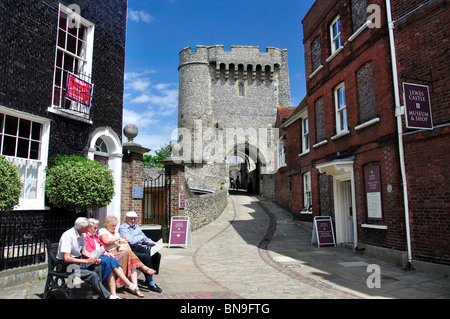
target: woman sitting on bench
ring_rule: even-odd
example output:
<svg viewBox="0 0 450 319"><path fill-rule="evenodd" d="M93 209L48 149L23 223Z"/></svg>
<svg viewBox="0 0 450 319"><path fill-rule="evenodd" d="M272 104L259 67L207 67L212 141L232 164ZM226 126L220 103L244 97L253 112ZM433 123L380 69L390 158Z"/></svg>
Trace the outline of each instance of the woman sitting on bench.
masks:
<svg viewBox="0 0 450 319"><path fill-rule="evenodd" d="M132 293L136 294L138 290L137 285L133 284L125 275L122 268L115 258L113 254L105 250L105 245L102 243L97 235L99 221L95 219L91 218L88 222L87 232L84 234L85 238L86 249L90 254L90 255L98 258L101 260L102 276L102 282L108 283L109 289L113 297L113 298L120 299L116 294L116 276L130 289Z"/></svg>

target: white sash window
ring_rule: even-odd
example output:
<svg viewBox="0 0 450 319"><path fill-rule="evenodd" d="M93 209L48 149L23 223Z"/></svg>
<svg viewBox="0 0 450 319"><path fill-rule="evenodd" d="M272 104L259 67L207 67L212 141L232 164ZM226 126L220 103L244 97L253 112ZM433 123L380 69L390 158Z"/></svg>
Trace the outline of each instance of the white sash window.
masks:
<svg viewBox="0 0 450 319"><path fill-rule="evenodd" d="M49 127L50 123L47 119L43 119L20 113L15 111L0 107L0 154L17 166L19 175L23 183L23 187L21 196L19 200L19 206L15 209L44 209L44 183L45 181L44 170L47 163Z"/></svg>
<svg viewBox="0 0 450 319"><path fill-rule="evenodd" d="M53 93L53 98L52 102L53 108L72 111L75 115L89 114L90 108L87 106L65 98L69 73L73 74L82 80L91 83L94 25L75 12L61 4L60 5L56 50L54 74Z"/></svg>

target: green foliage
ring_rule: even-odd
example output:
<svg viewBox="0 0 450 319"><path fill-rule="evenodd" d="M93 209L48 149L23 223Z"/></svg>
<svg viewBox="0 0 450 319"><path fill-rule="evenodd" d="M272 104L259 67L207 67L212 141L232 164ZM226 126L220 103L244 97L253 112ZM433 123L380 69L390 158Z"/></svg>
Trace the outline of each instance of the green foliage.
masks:
<svg viewBox="0 0 450 319"><path fill-rule="evenodd" d="M171 154L171 144L169 143L170 144L166 144L160 148L160 150L155 151L155 155L144 155L143 164L148 167L157 167L162 168L165 166L159 161L166 160Z"/></svg>
<svg viewBox="0 0 450 319"><path fill-rule="evenodd" d="M98 162L74 155L66 156L62 156L58 155L54 160L54 164L46 169L47 178L46 179L45 189L50 203L57 207L63 208L78 213L85 213L87 210L99 208L107 205L111 202L114 195L114 180L111 169Z"/></svg>
<svg viewBox="0 0 450 319"><path fill-rule="evenodd" d="M21 194L23 184L18 174L18 169L13 163L9 161L4 157L0 155L0 212L10 212L19 202L19 198Z"/></svg>

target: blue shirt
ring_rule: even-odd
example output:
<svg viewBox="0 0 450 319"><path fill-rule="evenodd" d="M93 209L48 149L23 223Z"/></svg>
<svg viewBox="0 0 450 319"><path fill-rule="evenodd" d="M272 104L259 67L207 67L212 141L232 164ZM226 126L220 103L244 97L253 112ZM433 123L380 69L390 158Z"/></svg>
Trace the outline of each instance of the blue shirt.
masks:
<svg viewBox="0 0 450 319"><path fill-rule="evenodd" d="M125 222L120 226L118 231L121 237L127 237L130 246L145 245L145 244L150 246L153 242L151 239L146 236L137 224L132 227L127 223Z"/></svg>

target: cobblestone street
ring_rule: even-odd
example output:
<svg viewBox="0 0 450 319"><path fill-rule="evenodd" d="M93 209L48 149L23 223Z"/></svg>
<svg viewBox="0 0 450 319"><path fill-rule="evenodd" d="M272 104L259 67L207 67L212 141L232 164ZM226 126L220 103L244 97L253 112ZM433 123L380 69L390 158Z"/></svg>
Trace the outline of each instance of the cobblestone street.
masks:
<svg viewBox="0 0 450 319"><path fill-rule="evenodd" d="M193 248L192 258L196 269L212 282L230 293L227 297L234 296L249 299L259 298L272 299L306 298L310 299L323 298L329 299L342 298L450 298L450 282L447 277L415 271L405 271L396 266L362 255L357 255L350 249L339 247L318 247L311 244L311 231L306 230L293 221L291 215L271 202L261 201L256 198L237 193L229 197L229 205L220 217L212 223L195 232L193 236L193 246L184 251L183 255ZM372 264L379 265L381 274L381 288L368 288L367 280L371 273L367 272L367 267ZM186 257L178 256L170 249L164 253L166 257L181 260ZM167 286L173 284L167 281Z"/></svg>
<svg viewBox="0 0 450 319"><path fill-rule="evenodd" d="M360 254L356 254L348 248L311 245L311 230L307 230L294 221L291 214L269 201L262 201L245 193L233 193L228 199L228 206L216 220L192 233L192 243L186 247L165 247L161 249L162 259L160 273L154 278L164 291L159 294L150 292L146 288L141 287L146 299L226 299L230 300L261 299L422 299L450 299L450 279L446 276L428 272L402 270L400 267ZM41 299L45 284L43 279L0 290L0 299ZM380 288L368 288L367 281L371 273L367 271L369 265L378 265L380 270ZM81 289L74 294L76 298L97 298L88 286L83 284ZM120 296L126 299L142 299L122 289ZM61 298L56 293L50 298ZM139 277L141 284L143 276Z"/></svg>

